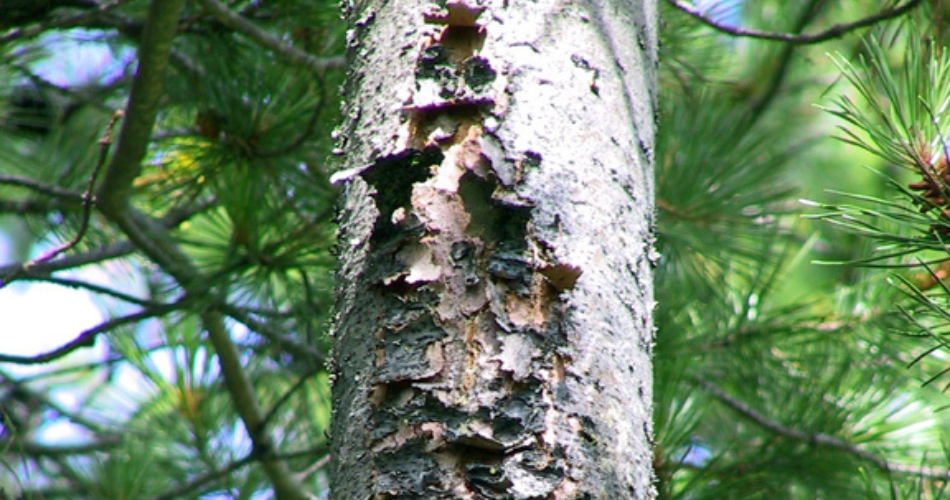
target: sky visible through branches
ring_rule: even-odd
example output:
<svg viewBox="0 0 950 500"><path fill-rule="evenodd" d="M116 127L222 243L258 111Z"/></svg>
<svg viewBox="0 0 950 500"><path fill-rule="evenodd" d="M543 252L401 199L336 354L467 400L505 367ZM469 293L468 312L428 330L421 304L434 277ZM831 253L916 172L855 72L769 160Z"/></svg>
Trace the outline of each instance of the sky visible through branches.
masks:
<svg viewBox="0 0 950 500"><path fill-rule="evenodd" d="M46 283L19 282L0 289L0 314L4 321L0 342L0 352L14 355L31 356L50 351L74 339L78 333L101 323L107 319L91 292ZM40 60L33 70L51 84L66 86L93 82L106 83L122 75L125 66L134 62L134 53L129 50L116 54L101 42L92 40L94 34L75 29L68 37L54 32L43 40L49 56ZM45 423L39 430L38 440L65 445L78 438L75 427L60 417ZM103 343L98 340L94 348L79 350L55 362L62 366L79 365L104 359ZM109 274L95 267L74 271L70 276L91 283L112 286L118 273ZM121 368L116 379L126 393L133 394L145 387L136 371ZM16 262L24 257L16 255L12 238L0 230L0 263ZM0 365L0 369L19 377L48 370L47 366ZM53 391L52 396L62 398L58 403L70 409L79 402L71 390ZM51 249L56 242L31 247L29 257L33 258ZM171 360L163 359L165 352L153 354L155 366L172 368ZM142 288L143 284L127 284L126 290ZM143 322L142 328L154 327L154 322Z"/></svg>

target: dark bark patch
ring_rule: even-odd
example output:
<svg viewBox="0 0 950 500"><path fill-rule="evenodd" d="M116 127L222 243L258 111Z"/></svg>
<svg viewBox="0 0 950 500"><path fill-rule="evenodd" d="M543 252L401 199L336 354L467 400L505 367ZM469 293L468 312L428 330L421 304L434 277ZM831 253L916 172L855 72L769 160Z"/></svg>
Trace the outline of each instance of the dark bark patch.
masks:
<svg viewBox="0 0 950 500"><path fill-rule="evenodd" d="M507 477L503 468L496 465L488 465L480 463L474 463L465 465L465 473L470 487L477 491L486 498L507 498L507 489L511 487L513 483Z"/></svg>
<svg viewBox="0 0 950 500"><path fill-rule="evenodd" d="M452 243L450 251L450 256L454 264L459 267L471 262L475 255L477 247L471 240L460 240Z"/></svg>
<svg viewBox="0 0 950 500"><path fill-rule="evenodd" d="M427 453L425 441L420 439L388 452L384 452L376 455L374 462L377 474L374 492L378 495L377 499L386 500L430 498L431 492L442 490L441 485L442 474L433 454Z"/></svg>
<svg viewBox="0 0 950 500"><path fill-rule="evenodd" d="M416 77L422 79L448 79L454 76L455 70L454 65L450 59L449 52L445 46L440 44L434 44L423 50L417 62Z"/></svg>
<svg viewBox="0 0 950 500"><path fill-rule="evenodd" d="M374 382L379 383L388 383L407 380L419 380L433 377L442 370L444 361L442 357L441 348L437 343L446 337L446 333L432 320L431 316L425 316L398 330L385 329L377 346L376 368Z"/></svg>
<svg viewBox="0 0 950 500"><path fill-rule="evenodd" d="M437 40L446 47L455 65L459 66L482 49L487 33L485 29L477 26L469 26L449 25L444 28Z"/></svg>
<svg viewBox="0 0 950 500"><path fill-rule="evenodd" d="M536 169L540 167L542 161L542 157L539 153L531 151L526 151L522 160L521 161L521 165L525 170Z"/></svg>
<svg viewBox="0 0 950 500"><path fill-rule="evenodd" d="M491 194L493 190L492 183L484 180L472 172L466 172L459 181L458 193L461 197L466 210L469 214L471 220L465 232L471 236L485 238L494 226L497 214L491 201Z"/></svg>
<svg viewBox="0 0 950 500"><path fill-rule="evenodd" d="M530 263L518 252L508 252L501 250L494 253L488 260L485 268L487 273L491 276L507 285L519 295L525 295L530 293L533 270Z"/></svg>
<svg viewBox="0 0 950 500"><path fill-rule="evenodd" d="M465 84L477 92L481 91L495 81L496 73L486 58L475 56L463 62L462 71Z"/></svg>
<svg viewBox="0 0 950 500"><path fill-rule="evenodd" d="M496 436L510 446L514 444L544 431L543 408L547 407L543 401L538 387L528 387L515 393L502 403L498 416L494 419Z"/></svg>
<svg viewBox="0 0 950 500"><path fill-rule="evenodd" d="M422 49L416 59L415 79L416 87L410 103L405 106L405 110L412 112L449 109L456 106L476 105L488 108L494 104L494 97L485 91L490 89L490 84L496 79L496 72L487 59L478 56L486 37L486 30L482 27L449 25L440 32L425 39Z"/></svg>
<svg viewBox="0 0 950 500"><path fill-rule="evenodd" d="M501 191L493 180L483 178L471 171L461 177L459 185L459 194L471 218L470 224L466 231L469 235L481 238L488 243L499 244L518 254L526 248L527 225L531 217L531 207L510 204L496 196Z"/></svg>
<svg viewBox="0 0 950 500"><path fill-rule="evenodd" d="M374 190L373 197L379 214L370 242L377 244L399 234L399 225L393 223L395 210L409 206L413 184L427 180L430 174L431 166L442 163L443 155L439 147L430 147L422 150L410 149L394 155L377 158L373 165L360 174Z"/></svg>

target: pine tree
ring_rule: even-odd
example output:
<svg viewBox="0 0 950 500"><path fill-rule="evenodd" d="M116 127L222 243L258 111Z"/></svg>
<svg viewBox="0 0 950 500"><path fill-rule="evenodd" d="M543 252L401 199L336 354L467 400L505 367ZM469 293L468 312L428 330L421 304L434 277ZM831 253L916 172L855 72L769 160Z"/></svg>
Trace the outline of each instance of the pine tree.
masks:
<svg viewBox="0 0 950 500"><path fill-rule="evenodd" d="M346 43L387 18L357 2L350 27L340 22L336 2L80 0L11 3L0 17L0 224L13 249L0 266L0 338L14 330L45 334L6 323L3 296L45 285L88 291L106 316L101 324L83 329L59 349L36 355L0 354L0 498L302 498L326 496L331 461L328 436L342 442L342 423L351 415L337 403L338 431L330 434L329 337L335 257L350 252L347 238L335 243L333 172L350 165L363 130L400 116L402 109L374 122L349 94L345 114L357 128L341 127L337 90L344 80ZM947 473L946 350L946 196L947 6L935 0L828 2L662 0L656 163L656 322L653 466L659 498L944 498ZM565 53L566 70L551 81L577 73L586 97L612 92L604 62ZM483 202L480 221L501 204L479 176L468 175L462 198ZM427 69L448 84L460 46L444 54L430 46ZM588 278L557 262L536 280L567 289ZM492 468L473 460L480 496L508 486ZM455 8L446 19L433 10L427 30L435 30L475 11ZM92 46L109 65L101 70L69 51ZM388 285L407 295L414 283L394 264ZM472 429L455 442L492 446L482 431ZM412 222L413 212L388 205L388 222ZM335 354L339 374L355 368L345 345ZM556 163L554 155L534 150L520 165ZM591 130L544 129L562 141ZM376 54L362 45L353 49L353 61L371 59ZM419 155L397 158L419 166L433 159ZM412 59L421 48L412 43L398 56ZM347 188L374 172L358 168ZM589 4L569 1L564 17ZM511 356L499 361L503 368L522 366ZM430 123L432 141L446 141ZM612 113L592 116L605 126ZM386 158L382 148L365 158Z"/></svg>

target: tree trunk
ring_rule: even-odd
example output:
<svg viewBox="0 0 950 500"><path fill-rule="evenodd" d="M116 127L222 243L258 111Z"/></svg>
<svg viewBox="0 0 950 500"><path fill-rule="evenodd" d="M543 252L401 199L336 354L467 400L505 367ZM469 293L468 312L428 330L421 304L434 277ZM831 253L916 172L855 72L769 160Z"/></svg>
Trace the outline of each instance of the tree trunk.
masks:
<svg viewBox="0 0 950 500"><path fill-rule="evenodd" d="M350 65L340 142L346 168L333 178L346 186L341 221L334 365L331 491L334 499L652 499L651 416L653 152L656 49L656 0L436 2L367 0L348 4Z"/></svg>

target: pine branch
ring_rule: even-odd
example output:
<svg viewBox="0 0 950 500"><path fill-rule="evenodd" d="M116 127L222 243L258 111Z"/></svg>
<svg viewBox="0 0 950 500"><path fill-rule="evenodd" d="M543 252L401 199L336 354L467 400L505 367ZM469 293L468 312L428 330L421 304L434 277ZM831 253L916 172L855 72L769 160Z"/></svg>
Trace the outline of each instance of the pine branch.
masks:
<svg viewBox="0 0 950 500"><path fill-rule="evenodd" d="M93 346L96 338L99 334L106 333L122 326L165 314L181 307L171 306L157 308L146 308L139 312L109 320L82 332L74 339L52 350L33 356L27 356L13 355L0 353L0 363L7 363L25 365L45 364L61 358L81 348Z"/></svg>
<svg viewBox="0 0 950 500"><path fill-rule="evenodd" d="M172 42L177 29L178 15L184 0L152 0L139 51L139 67L134 80L120 139L99 193L100 207L104 215L118 226L136 247L174 278L190 297L206 297L209 292L207 283L161 223L130 206L129 199L133 183L140 170L157 114L164 70L167 66ZM217 355L224 382L238 413L256 449L270 452L273 447L270 437L261 427L263 416L252 385L242 365L238 351L230 337L221 314L215 311L204 311L199 315ZM286 463L278 460L261 459L261 464L273 486L278 500L304 500L308 497L290 472Z"/></svg>
<svg viewBox="0 0 950 500"><path fill-rule="evenodd" d="M238 351L228 332L221 313L210 310L200 313L201 321L216 352L224 383L256 450L270 451L274 448L271 438L261 427L264 417L251 383L242 365ZM111 214L116 223L144 254L157 263L179 283L187 294L197 297L207 297L210 291L207 283L180 248L176 245L163 226L130 206L123 212ZM260 458L261 465L271 482L278 500L304 500L310 498L302 489L283 461Z"/></svg>
<svg viewBox="0 0 950 500"><path fill-rule="evenodd" d="M81 414L67 409L51 398L44 392L39 390L33 389L27 380L14 378L10 373L5 370L0 370L0 380L16 389L17 391L38 402L45 407L49 408L58 414L66 418L71 422L79 426L83 427L96 434L101 438L107 438L113 434L101 424L92 420Z"/></svg>
<svg viewBox="0 0 950 500"><path fill-rule="evenodd" d="M894 472L921 476L933 479L945 479L950 478L950 470L939 468L893 464L859 446L833 436L822 433L811 433L786 426L768 417L730 395L714 384L705 380L694 381L704 388L718 400L761 428L779 436L805 443L840 450L866 461L883 472Z"/></svg>
<svg viewBox="0 0 950 500"><path fill-rule="evenodd" d="M223 315L215 310L201 313L200 317L218 357L226 388L231 396L238 414L245 426L253 444L255 457L260 461L261 465L271 482L278 500L306 500L315 498L304 491L283 460L276 460L272 458L275 448L270 435L265 429L265 417L255 393L252 384L243 368L239 353L226 328Z"/></svg>
<svg viewBox="0 0 950 500"><path fill-rule="evenodd" d="M94 293L111 297L129 303L145 307L161 307L161 303L137 297L103 286L79 280L49 276L28 276L20 278L20 281L41 282L54 284L73 289L82 289L90 291Z"/></svg>
<svg viewBox="0 0 950 500"><path fill-rule="evenodd" d="M133 182L138 175L146 152L157 115L163 84L164 73L168 65L172 42L177 31L178 17L185 0L152 0L138 53L138 67L132 85L120 137L99 192L100 207L107 216L124 210L128 204Z"/></svg>
<svg viewBox="0 0 950 500"><path fill-rule="evenodd" d="M0 269L0 277L15 271L34 279L81 287L146 306L141 312L112 320L81 333L78 337L54 350L37 356L23 357L0 355L0 361L32 364L50 361L94 342L99 333L155 315L168 309L107 288L82 282L45 277L51 272L119 255L125 255L137 248L176 280L190 296L208 298L213 294L207 282L175 242L168 231L169 223L189 217L188 210L169 212L163 220L154 219L131 207L129 202L133 186L149 143L159 104L163 74L169 62L172 39L176 31L181 0L153 0L140 44L138 69L134 79L120 138L97 195L97 205L105 216L127 235L129 242L112 245L111 252L92 252L51 262L63 250L74 247L84 232L86 216L77 238L64 248L36 261L33 266L6 266ZM229 394L253 442L254 450L244 463L260 462L273 485L276 498L293 500L309 498L287 466L284 458L274 454L275 445L265 431L266 417L260 407L253 386L241 364L238 351L230 337L221 314L214 311L206 311L199 315L215 349ZM5 178L8 184L27 188L49 197L66 199L78 202L92 198L26 179ZM84 207L87 215L91 202L86 200ZM6 40L26 35L22 31Z"/></svg>
<svg viewBox="0 0 950 500"><path fill-rule="evenodd" d="M139 47L139 63L133 83L122 129L116 148L97 193L97 205L105 217L117 226L135 247L175 279L188 296L197 300L210 298L214 295L209 284L173 239L162 221L150 217L130 205L133 183L139 174L155 122L161 97L163 76L169 64L172 41L176 32L183 0L152 0ZM254 451L252 460L259 461L273 486L275 497L281 500L301 500L312 497L305 493L283 459L273 455L274 443L263 427L264 418L252 384L243 368L238 351L230 337L222 314L213 310L200 312L200 319L216 352L226 387L238 413L253 443ZM0 362L38 363L57 358L92 342L97 334L122 324L138 321L152 315L153 311L147 308L141 312L113 320L83 333L72 341L51 352L32 357L0 356ZM288 50L276 50L283 57L300 55ZM317 60L306 59L307 64L326 64ZM44 265L55 264L51 262L38 265L32 272Z"/></svg>
<svg viewBox="0 0 950 500"><path fill-rule="evenodd" d="M254 41L261 46L272 51L289 64L303 66L309 69L313 73L320 74L330 69L342 68L344 61L344 57L317 58L289 44L284 43L274 36L238 14L233 12L225 5L216 0L198 0L199 4L206 8L215 18L225 26L241 34Z"/></svg>
<svg viewBox="0 0 950 500"><path fill-rule="evenodd" d="M779 41L794 44L814 44L840 37L852 31L870 26L883 21L901 16L923 3L923 0L911 0L902 6L898 6L887 8L874 15L848 23L837 24L825 30L809 34L796 34L773 32L768 32L727 25L707 16L698 8L694 5L680 0L666 0L668 4L687 14L714 29L732 36L753 38L770 41Z"/></svg>
<svg viewBox="0 0 950 500"><path fill-rule="evenodd" d="M38 458L58 456L67 457L72 457L77 455L97 453L107 451L118 447L122 441L119 436L110 436L110 437L89 443L79 444L66 444L52 445L40 443L33 441L16 441L0 442L0 449L9 446L14 446L18 450L31 457Z"/></svg>
<svg viewBox="0 0 950 500"><path fill-rule="evenodd" d="M54 262L41 263L28 269L21 263L0 266L0 288L12 282L20 279L46 276L54 272L71 269L129 255L135 251L135 247L130 242L119 242L97 250L65 257Z"/></svg>
<svg viewBox="0 0 950 500"><path fill-rule="evenodd" d="M54 198L70 201L83 202L84 198L82 193L67 190L60 187L39 182L32 179L14 176L0 175L0 185L14 186L24 188L39 194Z"/></svg>

